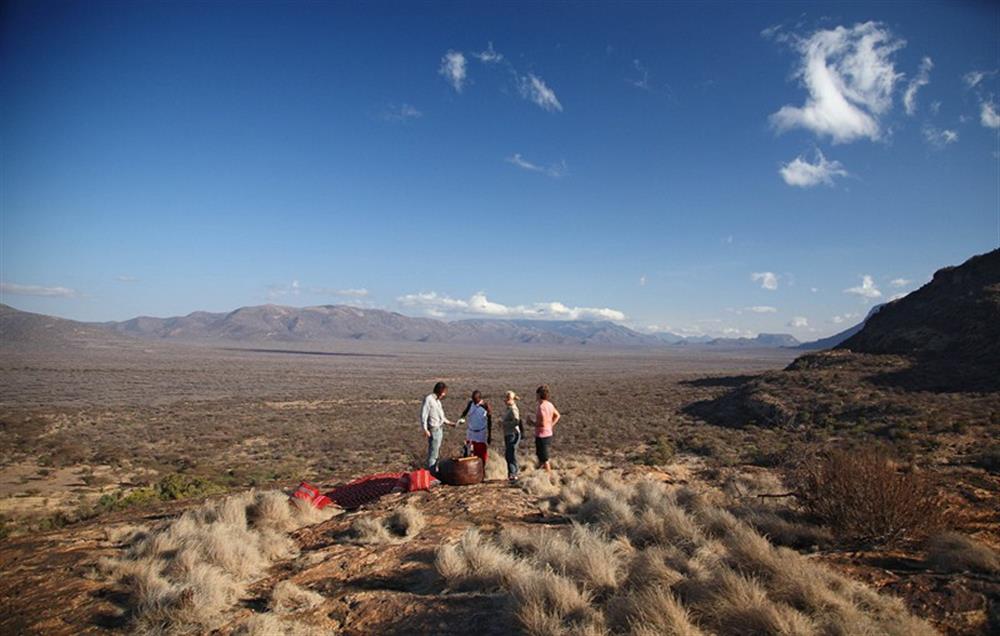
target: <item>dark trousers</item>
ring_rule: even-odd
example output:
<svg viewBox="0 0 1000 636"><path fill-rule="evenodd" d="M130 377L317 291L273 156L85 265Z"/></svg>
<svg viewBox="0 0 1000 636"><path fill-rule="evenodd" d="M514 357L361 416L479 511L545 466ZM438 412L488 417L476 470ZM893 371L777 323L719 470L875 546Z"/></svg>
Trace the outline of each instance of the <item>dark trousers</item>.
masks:
<svg viewBox="0 0 1000 636"><path fill-rule="evenodd" d="M505 456L507 467L509 480L517 477L519 467L518 466L516 454L517 446L520 440L521 436L519 432L512 433L514 434L504 436L505 444Z"/></svg>

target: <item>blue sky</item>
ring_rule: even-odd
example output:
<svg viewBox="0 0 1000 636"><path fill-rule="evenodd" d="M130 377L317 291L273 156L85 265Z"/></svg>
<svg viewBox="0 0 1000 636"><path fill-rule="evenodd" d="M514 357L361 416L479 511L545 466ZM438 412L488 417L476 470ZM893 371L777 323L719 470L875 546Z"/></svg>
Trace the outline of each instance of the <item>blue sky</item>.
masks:
<svg viewBox="0 0 1000 636"><path fill-rule="evenodd" d="M537 4L74 3L14 3L3 8L0 59L2 301L19 308L89 321L226 309L269 302L294 305L350 303L438 317L610 318L638 328L719 335L786 331L804 339L828 335L857 321L873 304L920 286L935 270L1000 244L998 9L989 3Z"/></svg>

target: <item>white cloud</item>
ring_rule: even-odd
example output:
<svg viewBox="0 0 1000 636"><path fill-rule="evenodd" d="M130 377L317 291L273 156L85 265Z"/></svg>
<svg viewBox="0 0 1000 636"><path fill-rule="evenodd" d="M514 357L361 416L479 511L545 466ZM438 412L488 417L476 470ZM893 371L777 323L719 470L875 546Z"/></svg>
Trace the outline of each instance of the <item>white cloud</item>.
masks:
<svg viewBox="0 0 1000 636"><path fill-rule="evenodd" d="M919 89L923 86L929 84L929 74L933 67L933 63L930 57L925 56L922 60L916 76L910 81L904 93L903 100L904 108L906 113L911 116L915 114L917 109L916 96Z"/></svg>
<svg viewBox="0 0 1000 636"><path fill-rule="evenodd" d="M760 281L762 289L775 290L778 288L778 276L772 272L755 272L751 274L751 279L756 282Z"/></svg>
<svg viewBox="0 0 1000 636"><path fill-rule="evenodd" d="M987 71L974 70L967 73L963 76L963 80L967 88L974 88L980 84L985 78L990 77L996 74L997 70Z"/></svg>
<svg viewBox="0 0 1000 636"><path fill-rule="evenodd" d="M627 318L623 312L609 308L571 307L556 301L510 306L488 300L484 292L475 293L468 299L456 299L433 292L403 295L396 300L403 306L421 308L428 314L437 317L460 316L487 316L499 318L555 319L568 320L599 320L622 321Z"/></svg>
<svg viewBox="0 0 1000 636"><path fill-rule="evenodd" d="M892 302L900 299L906 297L910 293L912 292L902 292L894 294L893 295L889 297L888 302Z"/></svg>
<svg viewBox="0 0 1000 636"><path fill-rule="evenodd" d="M136 277L128 275L119 275L114 278L119 282L128 283L132 283L139 282L140 279Z"/></svg>
<svg viewBox="0 0 1000 636"><path fill-rule="evenodd" d="M348 289L318 286L311 286L307 287L303 285L297 280L293 280L290 284L281 284L269 285L267 295L269 299L275 299L287 296L298 296L303 293L321 296L333 296L349 298L364 298L369 296L369 291L364 288L346 288Z"/></svg>
<svg viewBox="0 0 1000 636"><path fill-rule="evenodd" d="M422 117L423 113L412 105L404 103L398 106L394 105L390 105L382 112L382 117L385 121L396 122L403 122Z"/></svg>
<svg viewBox="0 0 1000 636"><path fill-rule="evenodd" d="M881 291L877 289L872 276L868 275L862 275L862 285L845 289L844 293L856 295L868 299L874 299L882 297Z"/></svg>
<svg viewBox="0 0 1000 636"><path fill-rule="evenodd" d="M455 90L460 93L462 90L467 78L466 59L462 52L450 50L441 58L441 65L438 73L445 77Z"/></svg>
<svg viewBox="0 0 1000 636"><path fill-rule="evenodd" d="M841 324L849 320L852 320L860 318L860 314L851 312L840 315L836 315L831 318L831 322L835 324Z"/></svg>
<svg viewBox="0 0 1000 636"><path fill-rule="evenodd" d="M536 75L530 73L526 76L519 77L518 88L523 98L528 99L546 111L562 111L563 108L554 91L546 85L544 81Z"/></svg>
<svg viewBox="0 0 1000 636"><path fill-rule="evenodd" d="M356 298L367 298L371 293L365 288L332 289L328 288L312 288L310 291L317 294L323 294L343 297Z"/></svg>
<svg viewBox="0 0 1000 636"><path fill-rule="evenodd" d="M817 293L820 291L819 288L815 287L811 287L810 290L811 293Z"/></svg>
<svg viewBox="0 0 1000 636"><path fill-rule="evenodd" d="M639 285L641 286L645 286L647 282L647 279L645 275L641 275L639 279Z"/></svg>
<svg viewBox="0 0 1000 636"><path fill-rule="evenodd" d="M568 175L568 167L564 160L549 166L542 166L531 162L527 160L519 153L515 153L509 157L505 158L505 161L525 170L542 173L554 178L559 178Z"/></svg>
<svg viewBox="0 0 1000 636"><path fill-rule="evenodd" d="M861 138L878 139L882 136L878 117L891 108L893 88L902 75L895 71L891 55L905 44L879 23L868 22L848 28L841 26L834 29L818 31L807 38L797 40L795 45L803 56L797 74L810 95L802 107L786 105L771 116L771 122L781 132L795 128L804 128L822 136L828 136L836 143L848 142Z"/></svg>
<svg viewBox="0 0 1000 636"><path fill-rule="evenodd" d="M816 163L811 163L801 155L789 163L782 166L779 171L784 181L791 186L807 188L822 184L829 186L834 186L834 177L840 177L849 176L847 172L839 161L828 161L820 150L816 149Z"/></svg>
<svg viewBox="0 0 1000 636"><path fill-rule="evenodd" d="M626 78L626 82L639 89L649 91L650 89L648 69L641 64L640 60L634 58L633 65L638 75L636 79L630 78Z"/></svg>
<svg viewBox="0 0 1000 636"><path fill-rule="evenodd" d="M806 328L809 326L808 321L806 317L798 316L794 316L787 324L788 326L794 328Z"/></svg>
<svg viewBox="0 0 1000 636"><path fill-rule="evenodd" d="M909 285L912 281L908 279L902 278L897 278L890 281L890 285L894 287L903 287Z"/></svg>
<svg viewBox="0 0 1000 636"><path fill-rule="evenodd" d="M923 136L928 143L936 147L941 148L949 144L957 142L959 138L958 131L946 129L938 129L929 125L925 125L922 130Z"/></svg>
<svg viewBox="0 0 1000 636"><path fill-rule="evenodd" d="M770 306L752 306L745 308L746 310L755 313L775 313L778 311L777 308Z"/></svg>
<svg viewBox="0 0 1000 636"><path fill-rule="evenodd" d="M59 286L51 286L25 285L14 283L4 282L0 282L0 293L6 294L27 296L73 298L78 296L78 292L70 288Z"/></svg>
<svg viewBox="0 0 1000 636"><path fill-rule="evenodd" d="M995 129L1000 128L1000 117L991 99L990 101L983 101L981 107L981 114L980 119L983 126Z"/></svg>
<svg viewBox="0 0 1000 636"><path fill-rule="evenodd" d="M504 59L503 55L494 50L492 41L490 41L486 50L478 53L471 54L482 62L487 64L498 63Z"/></svg>

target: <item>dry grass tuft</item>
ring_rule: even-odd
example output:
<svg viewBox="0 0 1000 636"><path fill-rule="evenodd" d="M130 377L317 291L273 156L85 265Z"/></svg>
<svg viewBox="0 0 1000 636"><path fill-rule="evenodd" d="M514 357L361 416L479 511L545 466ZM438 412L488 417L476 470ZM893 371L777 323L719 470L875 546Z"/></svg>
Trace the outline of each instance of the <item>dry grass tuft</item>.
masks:
<svg viewBox="0 0 1000 636"><path fill-rule="evenodd" d="M281 581L273 588L268 608L277 613L291 613L303 611L315 608L324 601L324 597L318 593L301 587L290 581Z"/></svg>
<svg viewBox="0 0 1000 636"><path fill-rule="evenodd" d="M409 539L419 534L426 524L426 520L422 512L411 504L407 504L393 512L389 517L388 522L388 526L391 531L397 535Z"/></svg>
<svg viewBox="0 0 1000 636"><path fill-rule="evenodd" d="M927 544L927 562L933 568L942 572L950 572L973 571L984 573L1000 573L1000 554L987 546L959 533L947 532L936 536L930 539Z"/></svg>
<svg viewBox="0 0 1000 636"><path fill-rule="evenodd" d="M788 548L776 546L757 530L766 524L800 541L805 531L780 525L781 506L742 506L725 509L733 503L711 492L687 487L673 488L654 482L627 483L608 471L584 477L565 473L543 490L551 506L574 522L563 528L508 529L491 539L470 528L457 543L440 546L435 567L453 589L504 590L512 597L512 611L522 630L529 634L662 634L693 635L717 633L810 635L817 634L933 634L933 628L908 614L901 602L835 573ZM774 484L761 481L759 487L772 488Z"/></svg>
<svg viewBox="0 0 1000 636"><path fill-rule="evenodd" d="M121 559L102 562L101 567L125 585L128 596L127 611L134 631L170 634L199 633L216 629L226 622L228 613L245 593L247 584L262 577L273 561L295 557L298 548L286 533L317 520L317 511L293 507L284 493L250 491L203 504L149 532L136 534ZM330 512L318 516L330 517Z"/></svg>
<svg viewBox="0 0 1000 636"><path fill-rule="evenodd" d="M367 516L357 518L351 525L350 536L354 542L365 545L374 545L406 542L418 535L427 522L424 515L410 503L397 509L387 516L378 518Z"/></svg>

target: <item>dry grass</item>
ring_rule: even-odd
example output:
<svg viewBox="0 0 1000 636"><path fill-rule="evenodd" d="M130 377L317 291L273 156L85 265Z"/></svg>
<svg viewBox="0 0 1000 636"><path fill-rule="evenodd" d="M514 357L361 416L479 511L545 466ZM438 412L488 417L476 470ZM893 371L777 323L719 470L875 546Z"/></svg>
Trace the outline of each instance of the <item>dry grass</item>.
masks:
<svg viewBox="0 0 1000 636"><path fill-rule="evenodd" d="M181 634L198 633L218 628L227 621L227 614L245 594L247 584L262 577L272 562L295 557L298 551L288 532L330 516L332 512L322 513L310 507L291 504L284 493L251 491L207 503L180 516L147 533L137 533L121 558L102 562L103 568L125 585L128 597L125 609L134 631L145 633Z"/></svg>
<svg viewBox="0 0 1000 636"><path fill-rule="evenodd" d="M454 589L504 591L512 597L511 612L527 634L673 634L689 636L709 633L814 635L829 634L934 634L933 628L909 615L897 599L883 596L812 561L791 549L776 546L750 524L723 507L732 501L716 493L689 488L671 488L655 482L626 483L613 474L588 470L586 476L563 474L547 483L549 507L574 521L564 528L508 529L491 539L471 528L458 543L443 545L438 551L436 565L440 574ZM537 483L526 477L526 489L535 490Z"/></svg>
<svg viewBox="0 0 1000 636"><path fill-rule="evenodd" d="M946 532L931 538L927 544L927 561L930 566L938 571L947 572L975 571L985 573L1000 573L1000 555L990 547L976 541L965 535L953 532Z"/></svg>
<svg viewBox="0 0 1000 636"><path fill-rule="evenodd" d="M268 609L276 613L294 613L315 608L324 601L324 597L320 594L311 590L303 588L288 580L277 583L272 591Z"/></svg>
<svg viewBox="0 0 1000 636"><path fill-rule="evenodd" d="M422 512L409 503L393 511L390 515L382 517L363 516L356 519L352 524L349 534L350 539L357 543L364 545L376 545L406 542L418 535L426 524L426 520Z"/></svg>

